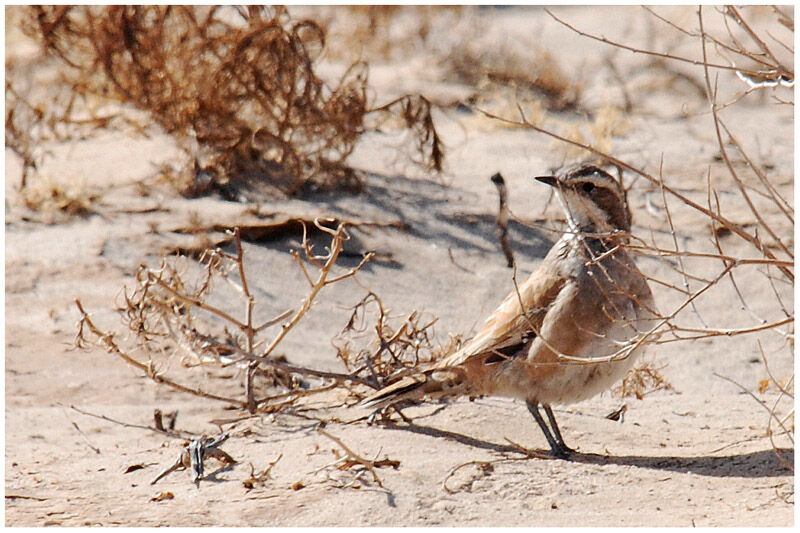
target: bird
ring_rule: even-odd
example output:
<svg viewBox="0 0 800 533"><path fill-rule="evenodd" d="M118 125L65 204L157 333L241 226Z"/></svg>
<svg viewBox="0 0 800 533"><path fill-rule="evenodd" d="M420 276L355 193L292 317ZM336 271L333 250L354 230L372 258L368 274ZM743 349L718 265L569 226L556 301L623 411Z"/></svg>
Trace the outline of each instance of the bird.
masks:
<svg viewBox="0 0 800 533"><path fill-rule="evenodd" d="M515 287L475 335L458 350L427 368L406 375L363 399L361 406L376 408L375 413L387 407L443 398L497 396L521 399L544 434L552 457L566 459L576 452L565 444L552 409L551 404L569 404L585 400L606 390L626 375L658 327L658 312L647 280L627 252L632 219L624 189L616 179L594 164L584 163L563 168L550 175L535 178L554 189L566 215L567 228L539 265L522 284ZM539 410L541 405L549 425Z"/></svg>

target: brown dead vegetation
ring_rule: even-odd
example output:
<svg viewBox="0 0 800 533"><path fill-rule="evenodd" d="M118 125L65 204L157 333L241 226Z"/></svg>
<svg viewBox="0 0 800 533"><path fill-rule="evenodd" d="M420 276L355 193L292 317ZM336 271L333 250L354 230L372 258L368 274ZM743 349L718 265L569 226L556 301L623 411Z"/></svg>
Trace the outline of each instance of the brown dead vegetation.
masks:
<svg viewBox="0 0 800 533"><path fill-rule="evenodd" d="M470 7L453 5L418 5L414 6L394 5L350 5L348 6L315 6L315 12L333 39L327 53L339 58L348 59L379 60L396 59L402 54L406 54L421 46L429 47L433 31L456 18L463 16Z"/></svg>
<svg viewBox="0 0 800 533"><path fill-rule="evenodd" d="M48 56L59 58L69 99L62 105L48 105L49 122L71 123L75 109L82 106L95 111L101 102L117 102L143 110L152 121L177 138L190 157L193 168L175 175L176 186L189 196L216 190L234 199L250 198L272 193L295 194L315 188L358 188L361 183L358 174L345 162L365 129L365 116L397 111L418 139L419 161L434 172L442 169L442 149L430 115L430 106L422 96L407 95L400 106L389 104L371 109L367 96L368 65L355 61L334 85L326 83L315 73L315 62L325 45L325 31L313 20L293 20L284 8L231 8L179 6L40 6L26 8L23 29L37 39ZM31 138L31 126L45 118L38 105L21 99L11 80L7 84L7 134L28 168L37 166L33 150L39 139ZM103 117L92 111L94 124Z"/></svg>
<svg viewBox="0 0 800 533"><path fill-rule="evenodd" d="M120 310L129 335L100 328L78 299L76 303L81 316L76 343L80 349L98 345L144 373L155 382L192 395L223 402L254 414L311 411L359 402L366 393L457 348L460 340L453 338L444 346L434 343L432 328L437 319L415 312L398 321L387 314L378 296L370 292L356 305L334 345L347 373L329 372L292 364L278 349L283 339L307 314L321 291L327 286L351 278L372 258L366 253L359 264L338 274L337 260L349 235L346 222L315 219L313 225L317 232L331 237L326 254L318 255L310 241L307 225L302 220L303 238L300 249L290 252L308 283L308 294L293 308L257 323L257 302L248 289L241 232L235 227L230 238L236 253L229 253L218 247L204 252L197 264L182 256L166 256L157 267L142 266L136 276L133 290L126 290ZM376 484L381 484L373 468L397 464L363 460L345 447L349 459L336 467L345 471L358 464L372 472ZM237 294L242 303L244 316L237 316L210 302L228 301ZM177 469L188 467L189 448L153 482ZM192 461L193 481L202 478L202 456ZM312 395L324 398L317 406L305 405ZM153 430L172 436L173 432L162 429L158 416ZM211 437L194 436L197 443L211 442ZM220 424L245 421L247 416ZM117 340L130 335L133 340ZM372 303L377 312L369 311Z"/></svg>
<svg viewBox="0 0 800 533"><path fill-rule="evenodd" d="M51 221L57 221L63 217L86 216L94 213L101 196L98 192L90 190L78 183L61 183L49 176L42 176L30 186L23 189L21 193L22 202L29 210L43 212L45 216L52 217Z"/></svg>
<svg viewBox="0 0 800 533"><path fill-rule="evenodd" d="M256 412L272 412L295 404L300 398L342 387L350 401L358 401L370 388L376 389L403 372L447 354L459 344L454 338L445 347L435 344L432 329L437 319L415 312L400 320L388 316L379 297L370 291L352 311L341 334L335 341L338 356L348 373L324 372L291 364L277 349L284 337L300 322L324 288L354 276L373 256L366 253L359 264L335 275L337 260L349 235L346 222L318 219L312 222L317 233L330 235L330 245L325 255L317 255L309 238L310 232L305 221L297 221L303 228L302 248L291 252L309 285L309 291L295 309L285 310L260 323L256 323L257 303L250 293L245 270L241 231L234 228L230 240L236 251L233 255L219 247L207 250L200 258L200 271L183 256L166 256L157 267L142 266L136 276L134 288L126 291L121 309L125 325L134 338L134 343L117 343L115 333L101 330L78 300L78 308L82 315L77 343L81 348L97 344L144 372L155 381L185 392L221 401ZM244 308L244 317L238 317L209 302L228 299L237 294ZM214 391L202 389L192 382L200 377L217 376ZM165 377L163 372L178 362L186 374L182 380ZM222 370L229 367L244 369L242 379L229 382L230 374ZM276 330L271 339L265 337L269 330ZM358 390L354 385L367 385ZM377 312L369 311L373 304Z"/></svg>
<svg viewBox="0 0 800 533"><path fill-rule="evenodd" d="M672 390L673 386L663 378L660 372L661 369L655 367L649 363L644 363L637 366L634 370L630 371L620 384L612 391L621 398L631 397L635 397L640 400L648 394L661 390Z"/></svg>
<svg viewBox="0 0 800 533"><path fill-rule="evenodd" d="M557 112L575 108L579 102L581 90L581 83L565 74L554 56L548 50L530 43L522 49L518 46L507 45L496 48L490 48L475 42L464 42L454 48L444 61L444 68L447 76L455 80L482 88L487 92L496 92L505 87L509 87L516 91L518 96L522 93L532 94L545 103L544 107Z"/></svg>

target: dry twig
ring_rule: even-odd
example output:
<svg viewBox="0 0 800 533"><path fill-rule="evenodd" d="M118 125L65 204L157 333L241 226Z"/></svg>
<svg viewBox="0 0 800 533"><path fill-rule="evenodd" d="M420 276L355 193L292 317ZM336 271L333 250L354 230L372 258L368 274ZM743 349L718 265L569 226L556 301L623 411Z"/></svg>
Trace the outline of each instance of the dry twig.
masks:
<svg viewBox="0 0 800 533"><path fill-rule="evenodd" d="M373 480L379 487L383 488L383 485L377 473L376 468L389 466L395 469L399 468L399 461L394 461L387 458L378 461L370 460L364 458L354 452L337 437L329 433L322 428L318 428L317 432L333 441L344 450L346 455L338 460L334 465L341 470L346 470L356 465L360 465L368 470L373 475Z"/></svg>
<svg viewBox="0 0 800 533"><path fill-rule="evenodd" d="M507 194L507 188L504 179L500 173L496 173L490 180L494 183L498 191L499 201L498 213L496 218L499 240L507 261L507 266L512 269L515 263L507 228L509 216Z"/></svg>
<svg viewBox="0 0 800 533"><path fill-rule="evenodd" d="M179 270L177 258L165 260L159 269L143 267L137 275L137 289L125 295L125 314L128 327L140 340L140 347L148 357L147 363L135 359L117 344L113 334L100 330L78 301L82 316L78 338L79 346L88 344L87 332L93 334L98 342L130 364L144 371L153 379L185 392L246 407L252 414L257 410L273 410L278 405L289 405L299 398L331 389L330 384L307 390L302 388L260 399L256 397L255 378L257 374L266 375L283 372L287 375L309 376L331 381L335 384L367 383L359 376L319 371L290 364L273 356L274 350L310 309L323 287L353 277L370 258L372 254L366 254L358 265L339 275L330 274L348 236L344 223L332 229L318 219L313 222L318 230L331 236L331 244L326 255L316 255L304 229L302 248L304 257L293 251L293 256L309 283L309 292L295 311L286 312L259 324L254 321L256 302L250 291L244 266L244 252L239 231L234 231L233 237L236 253L232 255L217 249L206 254L202 261L205 268L204 277L196 287L190 287ZM155 361L169 353L186 352L201 362L205 360L216 361L221 367L233 364L246 364L244 401L204 391L166 378L157 371ZM244 303L244 318L240 319L208 302L213 286L213 279L223 277L236 288ZM239 337L226 333L224 337L201 331L209 327L196 312L213 315L242 333ZM280 325L280 329L269 342L259 338L270 328ZM314 280L305 263L319 271ZM238 274L238 283L229 278L231 272Z"/></svg>

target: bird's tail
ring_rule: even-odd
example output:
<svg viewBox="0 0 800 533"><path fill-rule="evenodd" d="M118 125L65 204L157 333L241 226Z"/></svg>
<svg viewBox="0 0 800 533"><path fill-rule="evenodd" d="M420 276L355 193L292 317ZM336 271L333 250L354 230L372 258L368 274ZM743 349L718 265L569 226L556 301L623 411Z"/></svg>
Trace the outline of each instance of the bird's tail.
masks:
<svg viewBox="0 0 800 533"><path fill-rule="evenodd" d="M466 382L463 368L453 367L455 368L433 369L417 374L405 377L394 383L377 391L363 400L360 404L365 407L381 408L407 400L418 400L425 397L433 399L464 394L466 387Z"/></svg>

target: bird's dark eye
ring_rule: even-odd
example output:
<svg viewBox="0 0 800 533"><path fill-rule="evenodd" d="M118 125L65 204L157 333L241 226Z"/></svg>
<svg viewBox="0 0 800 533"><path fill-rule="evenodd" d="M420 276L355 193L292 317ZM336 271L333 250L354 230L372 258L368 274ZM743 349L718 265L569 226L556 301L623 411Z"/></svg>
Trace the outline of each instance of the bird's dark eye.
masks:
<svg viewBox="0 0 800 533"><path fill-rule="evenodd" d="M594 183L589 182L585 182L582 186L582 190L587 193L589 193L593 191L595 187Z"/></svg>

